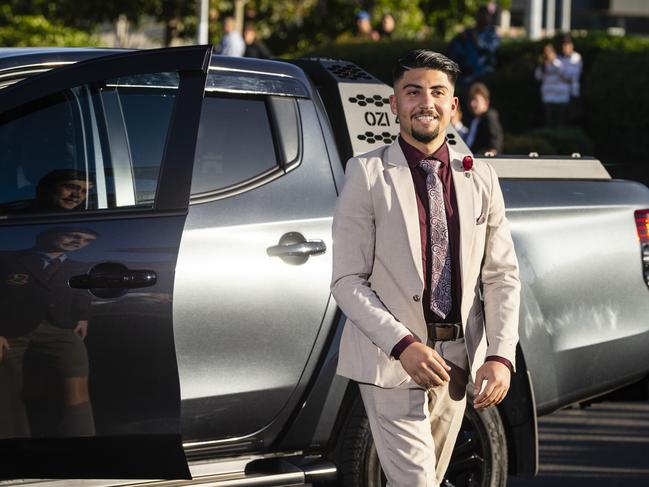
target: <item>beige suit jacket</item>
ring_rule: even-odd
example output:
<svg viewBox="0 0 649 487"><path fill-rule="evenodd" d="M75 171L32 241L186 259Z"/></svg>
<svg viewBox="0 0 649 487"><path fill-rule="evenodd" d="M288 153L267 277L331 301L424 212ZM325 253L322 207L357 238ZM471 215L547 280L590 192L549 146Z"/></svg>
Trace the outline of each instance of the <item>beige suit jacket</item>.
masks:
<svg viewBox="0 0 649 487"><path fill-rule="evenodd" d="M410 170L399 143L395 143L349 160L346 167L346 181L336 207L333 224L333 271L331 289L337 303L347 317L341 340L337 373L354 380L388 388L412 382L412 387L417 387L398 361L390 356L392 349L402 338L411 333L423 343L427 342L427 331L421 302L424 286L424 273L422 267L420 231L415 191ZM462 168L462 156L449 147L453 181L456 192L460 225L460 255L462 286L461 314L469 365L472 377L488 355L499 355L515 364L515 351L518 340L518 323L520 286L517 261L505 213L503 197L495 171L489 164L476 160L470 172ZM483 285L484 313L478 296L480 281Z"/></svg>

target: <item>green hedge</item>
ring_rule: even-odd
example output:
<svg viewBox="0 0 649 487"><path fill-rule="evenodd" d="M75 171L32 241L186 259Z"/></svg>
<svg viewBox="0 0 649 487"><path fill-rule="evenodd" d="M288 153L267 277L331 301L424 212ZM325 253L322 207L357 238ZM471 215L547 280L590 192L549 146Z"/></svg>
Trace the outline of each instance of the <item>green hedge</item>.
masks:
<svg viewBox="0 0 649 487"><path fill-rule="evenodd" d="M587 131L596 143L597 155L604 160L620 163L649 164L649 50L642 52L604 52L599 55L584 78L582 85L585 108L584 124Z"/></svg>
<svg viewBox="0 0 649 487"><path fill-rule="evenodd" d="M585 155L595 155L605 162L628 164L648 164L646 155L649 151L649 93L649 39L610 36L599 33L591 33L586 36L575 38L575 49L583 55L582 93L584 112L583 130L562 129L557 131L537 130L543 126L543 111L538 83L532 75L543 46L547 41L505 40L498 52L498 70L486 81L492 92L492 104L498 111L509 141L505 141L507 150L537 146L536 152L567 149L567 153L578 151ZM335 57L355 62L385 82L390 82L392 63L408 49L423 48L444 51L447 44L440 40L423 41L399 41L372 43L343 43L329 45L301 54L309 56Z"/></svg>
<svg viewBox="0 0 649 487"><path fill-rule="evenodd" d="M583 155L593 155L595 151L592 142L583 129L576 127L566 127L564 128L543 128L531 130L522 134L506 133L504 139L504 153L509 154L527 154L531 152L535 152L545 155L569 155L575 153L579 153Z"/></svg>

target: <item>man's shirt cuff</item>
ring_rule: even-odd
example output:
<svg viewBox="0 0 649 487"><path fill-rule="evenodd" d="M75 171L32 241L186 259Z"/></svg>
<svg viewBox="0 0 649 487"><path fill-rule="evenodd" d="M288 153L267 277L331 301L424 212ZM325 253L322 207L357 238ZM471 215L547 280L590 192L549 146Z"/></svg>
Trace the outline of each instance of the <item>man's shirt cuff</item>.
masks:
<svg viewBox="0 0 649 487"><path fill-rule="evenodd" d="M512 374L514 369L512 363L507 359L503 357L493 355L491 356L487 356L485 360L486 361L495 361L501 363L509 368L509 369Z"/></svg>
<svg viewBox="0 0 649 487"><path fill-rule="evenodd" d="M398 342L393 348L391 352L391 356L398 360L401 354L408 346L417 341L412 335L407 335Z"/></svg>

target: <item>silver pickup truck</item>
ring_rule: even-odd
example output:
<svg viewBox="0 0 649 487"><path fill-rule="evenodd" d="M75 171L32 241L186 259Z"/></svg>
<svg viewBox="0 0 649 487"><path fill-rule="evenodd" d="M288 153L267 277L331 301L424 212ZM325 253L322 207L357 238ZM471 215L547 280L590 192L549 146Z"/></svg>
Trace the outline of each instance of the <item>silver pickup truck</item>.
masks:
<svg viewBox="0 0 649 487"><path fill-rule="evenodd" d="M0 478L13 486L31 483L30 479L115 479L78 481L75 485L303 485L381 486L384 481L356 385L334 374L343 317L329 293L332 214L348 157L394 140L399 127L386 102L391 89L355 65L343 61L315 59L283 62L213 56L209 45L147 51L76 49L0 49L0 454ZM507 401L479 413L469 406L447 477L454 486L505 486L507 475L533 475L537 468L536 417L571 403L589 399L647 377L649 366L649 189L637 183L612 179L598 160L577 156L561 158L489 158L500 177L523 279L518 366ZM460 137L449 131L448 143L461 147ZM48 485L69 485L67 480L49 480Z"/></svg>

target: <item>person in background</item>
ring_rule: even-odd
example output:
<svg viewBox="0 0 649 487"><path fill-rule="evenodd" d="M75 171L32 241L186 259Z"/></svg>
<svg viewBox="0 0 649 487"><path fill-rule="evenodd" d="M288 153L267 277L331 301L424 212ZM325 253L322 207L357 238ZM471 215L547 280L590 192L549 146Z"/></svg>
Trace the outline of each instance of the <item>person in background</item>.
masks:
<svg viewBox="0 0 649 487"><path fill-rule="evenodd" d="M382 16L381 25L378 32L380 39L391 39L395 29L396 24L393 16L389 13Z"/></svg>
<svg viewBox="0 0 649 487"><path fill-rule="evenodd" d="M357 38L361 39L378 41L380 37L379 33L372 28L370 15L367 11L361 10L356 15L356 20Z"/></svg>
<svg viewBox="0 0 649 487"><path fill-rule="evenodd" d="M465 141L474 154L482 154L489 153L494 155L502 152L503 144L503 131L497 111L490 107L490 91L484 83L478 82L471 85L468 93L469 105L472 116Z"/></svg>
<svg viewBox="0 0 649 487"><path fill-rule="evenodd" d="M244 56L247 57L262 58L266 59L272 57L272 54L263 42L262 40L258 39L255 26L251 23L246 23L244 30L244 39L246 46Z"/></svg>
<svg viewBox="0 0 649 487"><path fill-rule="evenodd" d="M535 78L541 82L540 91L545 113L545 119L547 127L556 127L564 125L566 118L567 107L570 100L570 83L567 82L564 72L564 63L558 57L554 48L550 42L544 46L543 53L535 70Z"/></svg>
<svg viewBox="0 0 649 487"><path fill-rule="evenodd" d="M463 113L461 109L459 103L455 113L451 117L451 124L458 133L462 139L466 141L466 138L468 134L468 127L465 126L463 122Z"/></svg>
<svg viewBox="0 0 649 487"><path fill-rule="evenodd" d="M561 54L559 58L563 65L563 78L569 86L569 101L567 109L567 120L572 123L578 122L581 115L580 81L583 65L582 56L574 50L574 44L570 34L566 34L561 37Z"/></svg>
<svg viewBox="0 0 649 487"><path fill-rule="evenodd" d="M229 56L240 57L244 56L246 45L242 36L236 29L236 23L234 17L228 16L224 18L223 25L223 37L217 49L217 53L222 55Z"/></svg>
<svg viewBox="0 0 649 487"><path fill-rule="evenodd" d="M468 86L475 81L482 80L496 69L496 53L501 41L494 27L492 14L487 6L482 6L477 10L475 27L467 29L455 36L449 45L447 56L458 64L462 73L458 86L461 97Z"/></svg>

